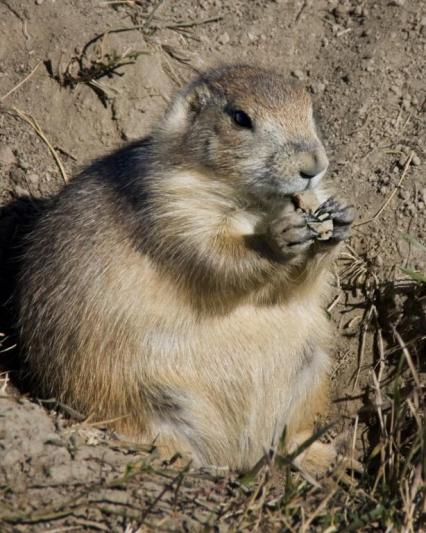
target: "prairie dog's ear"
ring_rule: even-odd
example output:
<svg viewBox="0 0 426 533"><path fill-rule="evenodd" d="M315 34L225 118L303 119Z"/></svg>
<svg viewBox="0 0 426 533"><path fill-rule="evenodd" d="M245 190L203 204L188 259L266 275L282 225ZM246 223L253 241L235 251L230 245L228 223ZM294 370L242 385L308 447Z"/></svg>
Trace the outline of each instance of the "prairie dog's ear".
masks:
<svg viewBox="0 0 426 533"><path fill-rule="evenodd" d="M166 111L165 115L162 122L162 129L171 132L176 132L183 131L195 116L205 107L212 96L211 88L203 81L197 80L178 93L173 100Z"/></svg>

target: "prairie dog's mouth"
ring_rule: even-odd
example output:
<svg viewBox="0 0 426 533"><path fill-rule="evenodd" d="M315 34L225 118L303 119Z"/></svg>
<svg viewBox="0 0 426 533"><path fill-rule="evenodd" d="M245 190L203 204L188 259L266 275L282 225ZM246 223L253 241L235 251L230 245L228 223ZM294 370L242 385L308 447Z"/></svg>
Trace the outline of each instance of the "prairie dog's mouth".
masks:
<svg viewBox="0 0 426 533"><path fill-rule="evenodd" d="M314 180L306 180L301 178L292 183L287 181L274 179L265 183L256 183L253 192L255 196L262 200L267 201L287 200L298 194L315 194L321 181L319 180L313 183L311 182Z"/></svg>

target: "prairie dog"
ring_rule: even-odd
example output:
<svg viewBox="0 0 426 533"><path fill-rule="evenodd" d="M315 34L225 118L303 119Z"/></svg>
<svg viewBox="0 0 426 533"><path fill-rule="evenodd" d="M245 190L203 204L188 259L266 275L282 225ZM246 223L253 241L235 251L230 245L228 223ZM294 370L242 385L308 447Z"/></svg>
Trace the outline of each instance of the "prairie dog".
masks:
<svg viewBox="0 0 426 533"><path fill-rule="evenodd" d="M320 184L329 162L316 131L309 94L277 73L253 67L235 65L207 71L177 95L150 136L97 161L70 182L55 199L28 239L19 285L21 342L27 371L40 394L55 397L79 411L99 419L118 419L115 428L142 442L154 442L167 454L178 451L191 457L194 465L215 465L244 470L252 466L272 446L276 445L286 427L286 445L291 450L311 434L316 414L326 410L329 325L321 304L328 290L327 269L340 241L347 237L351 220L347 207L326 196ZM331 238L319 242L302 209L297 209L293 196L308 190L334 224ZM327 467L334 451L317 442L300 457L301 464L315 474Z"/></svg>

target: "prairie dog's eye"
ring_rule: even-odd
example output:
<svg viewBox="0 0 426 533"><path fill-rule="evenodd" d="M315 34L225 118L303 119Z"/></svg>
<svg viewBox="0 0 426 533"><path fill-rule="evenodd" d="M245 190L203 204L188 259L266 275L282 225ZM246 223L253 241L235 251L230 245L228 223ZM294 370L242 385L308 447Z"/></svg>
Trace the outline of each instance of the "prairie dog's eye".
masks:
<svg viewBox="0 0 426 533"><path fill-rule="evenodd" d="M232 118L235 123L242 128L251 129L253 128L252 120L251 119L244 111L240 110L236 109L238 110L232 110L231 115Z"/></svg>

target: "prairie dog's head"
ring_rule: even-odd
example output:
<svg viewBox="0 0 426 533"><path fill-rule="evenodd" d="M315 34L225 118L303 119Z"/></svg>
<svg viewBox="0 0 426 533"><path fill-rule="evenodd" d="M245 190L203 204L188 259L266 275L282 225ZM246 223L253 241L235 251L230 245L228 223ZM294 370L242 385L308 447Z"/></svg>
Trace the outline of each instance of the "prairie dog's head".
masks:
<svg viewBox="0 0 426 533"><path fill-rule="evenodd" d="M162 134L174 140L173 145L179 150L183 163L201 169L243 191L258 197L293 194L317 186L328 166L328 159L315 127L310 97L304 89L293 84L277 73L249 66L229 66L210 71L193 82L178 95L168 110L160 127Z"/></svg>

